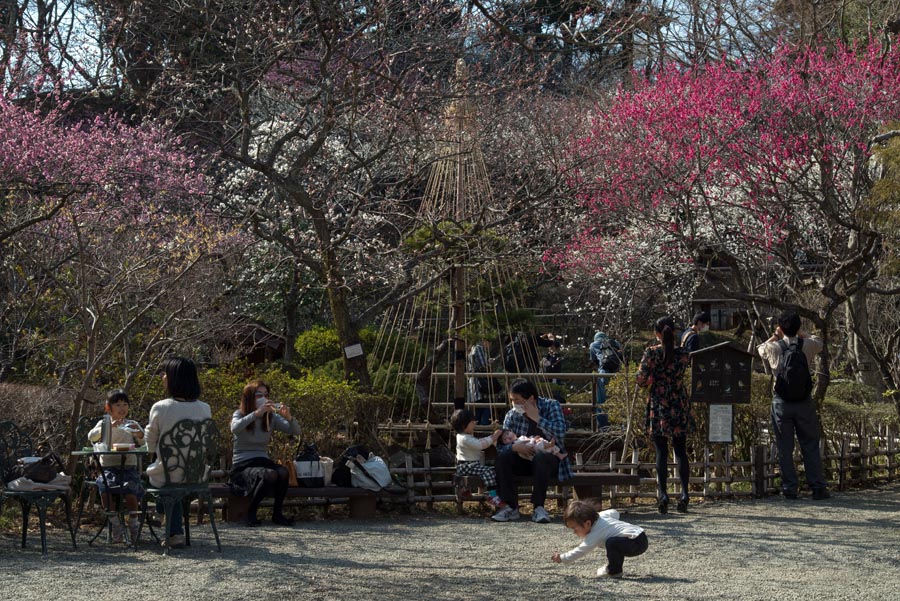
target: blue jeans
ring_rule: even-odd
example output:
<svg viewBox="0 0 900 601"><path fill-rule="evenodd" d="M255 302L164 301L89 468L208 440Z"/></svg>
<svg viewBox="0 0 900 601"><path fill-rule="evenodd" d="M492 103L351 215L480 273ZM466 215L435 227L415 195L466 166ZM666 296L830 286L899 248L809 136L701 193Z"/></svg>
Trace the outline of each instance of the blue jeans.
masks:
<svg viewBox="0 0 900 601"><path fill-rule="evenodd" d="M180 503L174 507L171 522L170 535L183 535L184 533L182 507ZM157 512L162 514L164 513L164 509L160 503L157 503Z"/></svg>
<svg viewBox="0 0 900 601"><path fill-rule="evenodd" d="M475 413L476 421L478 425L489 425L491 422L491 408L486 407L476 409ZM483 403L491 399L483 399Z"/></svg>
<svg viewBox="0 0 900 601"><path fill-rule="evenodd" d="M596 419L598 427L602 428L609 425L608 415L604 412L602 406L605 402L607 397L606 389L608 378L596 378Z"/></svg>

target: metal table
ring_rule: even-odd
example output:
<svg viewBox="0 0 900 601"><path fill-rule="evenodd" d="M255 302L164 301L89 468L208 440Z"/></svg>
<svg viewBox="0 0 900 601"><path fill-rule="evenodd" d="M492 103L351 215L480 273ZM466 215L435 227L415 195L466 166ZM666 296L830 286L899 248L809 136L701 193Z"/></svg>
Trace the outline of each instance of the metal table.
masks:
<svg viewBox="0 0 900 601"><path fill-rule="evenodd" d="M104 530L108 529L108 540L111 540L111 526L110 517L118 516L123 526L123 532L126 542L133 546L134 542L130 540L130 532L127 526L127 508L123 508L122 498L126 495L119 493L110 492L110 488L106 480L106 476L100 458L104 456L116 456L120 458L119 466L111 468L106 465L107 469L118 469L122 473L126 467L126 460L128 456L137 456L137 470L142 472L142 458L150 452L146 445L125 451L117 451L113 450L101 451L86 447L79 451L73 451L70 455L78 457L91 457L103 479L110 497L115 499L115 508L109 507L103 509L104 519L100 527L87 544L92 545ZM122 481L121 477L117 480Z"/></svg>

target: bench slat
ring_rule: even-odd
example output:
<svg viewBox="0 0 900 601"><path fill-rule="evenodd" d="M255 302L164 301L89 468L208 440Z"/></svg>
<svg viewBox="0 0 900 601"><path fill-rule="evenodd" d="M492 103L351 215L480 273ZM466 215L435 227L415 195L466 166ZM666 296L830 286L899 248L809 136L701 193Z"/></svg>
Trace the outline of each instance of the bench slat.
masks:
<svg viewBox="0 0 900 601"><path fill-rule="evenodd" d="M607 485L640 485L640 477L635 474L625 474L614 472L576 472L571 479L560 482L555 480L550 483L554 486L572 486L575 498L581 500L590 498L595 499L599 502L602 498L602 486ZM462 510L462 502L470 498L465 493L466 489L470 490L482 487L482 480L477 476L454 476L453 480L456 493L458 510ZM533 484L533 478L529 476L516 476L516 486L527 486Z"/></svg>
<svg viewBox="0 0 900 601"><path fill-rule="evenodd" d="M363 488L347 487L323 487L319 488L289 487L285 496L295 498L309 498L348 499L350 517L356 519L375 518L377 493ZM226 502L227 512L227 520L232 522L244 520L250 503L250 497L239 497L232 494L230 488L227 484L215 483L208 486L213 497L224 498Z"/></svg>

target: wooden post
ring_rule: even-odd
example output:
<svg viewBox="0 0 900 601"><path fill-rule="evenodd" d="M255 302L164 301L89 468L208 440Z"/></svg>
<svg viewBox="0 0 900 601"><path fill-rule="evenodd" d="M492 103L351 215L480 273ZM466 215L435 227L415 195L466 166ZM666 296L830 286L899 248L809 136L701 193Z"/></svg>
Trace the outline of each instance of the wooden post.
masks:
<svg viewBox="0 0 900 601"><path fill-rule="evenodd" d="M406 480L407 484L407 499L409 511L412 512L412 510L415 506L413 499L415 495L415 478L413 472L413 468L414 464L412 454L408 452L405 455L405 465L407 472L407 476Z"/></svg>
<svg viewBox="0 0 900 601"><path fill-rule="evenodd" d="M631 475L639 475L639 453L638 449L633 449L632 458L632 462ZM639 487L634 485L629 485L629 492L632 493L631 502L633 504L636 500L636 495L639 491Z"/></svg>
<svg viewBox="0 0 900 601"><path fill-rule="evenodd" d="M616 499L615 498L615 494L616 486L608 486L608 494L609 498L610 508L614 508ZM617 453L614 451L610 451L610 471L617 471Z"/></svg>
<svg viewBox="0 0 900 601"><path fill-rule="evenodd" d="M864 482L868 481L870 477L870 467L868 458L869 442L868 434L864 432L860 439L860 454L859 463L860 479Z"/></svg>
<svg viewBox="0 0 900 601"><path fill-rule="evenodd" d="M466 363L466 341L458 335L466 320L464 295L465 281L465 269L461 266L456 266L451 269L450 284L451 303L450 328L451 334L455 336L453 362L454 367L453 390L453 397L454 409L460 409L465 408L467 393L467 384L465 375Z"/></svg>
<svg viewBox="0 0 900 601"><path fill-rule="evenodd" d="M725 486L725 493L730 496L732 491L731 488L731 484L733 475L732 468L732 450L731 445L725 443L724 454L725 463L724 474L726 479Z"/></svg>
<svg viewBox="0 0 900 601"><path fill-rule="evenodd" d="M714 475L717 479L724 476L724 468L721 466L724 460L721 444L714 444L713 450L715 466L713 470ZM714 483L715 492L721 493L723 489L721 481L718 481Z"/></svg>
<svg viewBox="0 0 900 601"><path fill-rule="evenodd" d="M827 458L827 452L826 443L824 437L820 437L819 448L824 480L827 482L831 481L831 472L832 474L831 460Z"/></svg>
<svg viewBox="0 0 900 601"><path fill-rule="evenodd" d="M847 438L843 436L841 443L839 466L838 489L843 491L845 488L846 477L847 457L849 442Z"/></svg>
<svg viewBox="0 0 900 601"><path fill-rule="evenodd" d="M762 445L754 445L751 450L752 454L752 463L751 468L753 492L755 497L762 498L767 494L766 486L765 447Z"/></svg>
<svg viewBox="0 0 900 601"><path fill-rule="evenodd" d="M423 467L427 470L425 473L426 489L426 494L429 499L426 503L426 505L429 511L433 511L434 505L434 490L432 485L432 481L430 461L430 454L426 452L423 456Z"/></svg>
<svg viewBox="0 0 900 601"><path fill-rule="evenodd" d="M896 467L894 464L894 432L889 425L887 429L888 445L888 476L892 481L894 478L894 470Z"/></svg>
<svg viewBox="0 0 900 601"><path fill-rule="evenodd" d="M851 483L857 483L862 481L863 479L861 444L862 439L860 439L860 444L854 445L850 445L849 463L850 469L850 477Z"/></svg>
<svg viewBox="0 0 900 601"><path fill-rule="evenodd" d="M704 497L708 497L710 492L710 480L711 476L710 471L710 449L708 445L704 447L704 456L703 477L704 475L703 493Z"/></svg>

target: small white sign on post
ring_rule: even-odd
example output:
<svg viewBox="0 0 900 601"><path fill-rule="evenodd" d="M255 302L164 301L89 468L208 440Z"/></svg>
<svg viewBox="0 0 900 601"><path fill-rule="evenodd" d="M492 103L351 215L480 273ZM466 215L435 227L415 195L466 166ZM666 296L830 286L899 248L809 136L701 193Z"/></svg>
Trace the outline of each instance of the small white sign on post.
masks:
<svg viewBox="0 0 900 601"><path fill-rule="evenodd" d="M709 442L726 443L733 443L733 404L709 404Z"/></svg>
<svg viewBox="0 0 900 601"><path fill-rule="evenodd" d="M344 348L345 356L349 359L363 355L363 349L361 344L357 343Z"/></svg>

